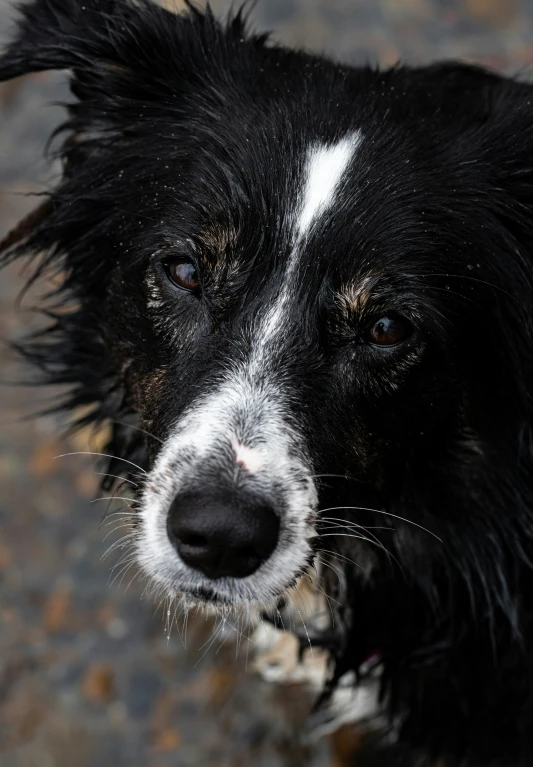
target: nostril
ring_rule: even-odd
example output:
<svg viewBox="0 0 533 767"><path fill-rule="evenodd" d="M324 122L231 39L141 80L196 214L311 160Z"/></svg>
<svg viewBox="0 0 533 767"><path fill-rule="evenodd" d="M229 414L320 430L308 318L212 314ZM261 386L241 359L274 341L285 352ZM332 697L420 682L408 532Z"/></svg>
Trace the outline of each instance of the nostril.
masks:
<svg viewBox="0 0 533 767"><path fill-rule="evenodd" d="M251 546L246 546L238 550L238 555L244 559L251 559L255 558L260 559L260 556L256 550Z"/></svg>
<svg viewBox="0 0 533 767"><path fill-rule="evenodd" d="M235 577L243 577L255 571L260 565L264 559L258 551L251 546L235 549L232 555L233 560L232 567Z"/></svg>
<svg viewBox="0 0 533 767"><path fill-rule="evenodd" d="M192 533L182 532L179 536L179 540L184 544L189 546L197 548L206 547L209 545L208 540L205 536L197 534Z"/></svg>

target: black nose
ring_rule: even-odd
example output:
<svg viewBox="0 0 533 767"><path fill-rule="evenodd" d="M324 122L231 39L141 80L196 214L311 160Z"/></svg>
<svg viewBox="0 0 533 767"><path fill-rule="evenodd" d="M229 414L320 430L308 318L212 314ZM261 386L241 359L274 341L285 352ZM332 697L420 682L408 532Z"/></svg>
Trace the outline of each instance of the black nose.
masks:
<svg viewBox="0 0 533 767"><path fill-rule="evenodd" d="M167 519L168 536L184 562L191 567L202 572L211 579L226 577L243 578L253 573L273 552L278 542L279 520L270 505L253 501L237 500L189 493L177 497L170 508Z"/></svg>

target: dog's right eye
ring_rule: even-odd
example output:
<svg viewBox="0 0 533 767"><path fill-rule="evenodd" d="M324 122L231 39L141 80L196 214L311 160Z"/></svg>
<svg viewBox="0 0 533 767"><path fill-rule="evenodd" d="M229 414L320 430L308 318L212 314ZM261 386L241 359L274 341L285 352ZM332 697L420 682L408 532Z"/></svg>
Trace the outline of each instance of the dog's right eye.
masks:
<svg viewBox="0 0 533 767"><path fill-rule="evenodd" d="M200 284L198 273L195 264L185 258L180 258L167 261L164 265L167 276L171 283L182 290L190 292L199 292Z"/></svg>
<svg viewBox="0 0 533 767"><path fill-rule="evenodd" d="M363 337L364 342L376 347L381 347L388 348L397 346L407 339L412 334L412 327L406 319L395 314L391 314L380 317L371 324L367 329Z"/></svg>

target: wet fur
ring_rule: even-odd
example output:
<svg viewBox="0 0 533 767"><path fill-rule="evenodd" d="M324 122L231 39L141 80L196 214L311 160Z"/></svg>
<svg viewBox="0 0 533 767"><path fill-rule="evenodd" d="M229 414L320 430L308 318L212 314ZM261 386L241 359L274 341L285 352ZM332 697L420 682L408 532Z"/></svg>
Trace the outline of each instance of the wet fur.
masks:
<svg viewBox="0 0 533 767"><path fill-rule="evenodd" d="M340 578L326 568L325 588L337 600L336 677L359 666L376 649L383 657L382 697L399 742L381 749L379 758L392 765L530 765L533 760L533 530L531 402L533 331L533 113L531 85L452 62L425 68L351 69L314 56L281 49L246 31L241 14L222 27L207 10L177 17L149 3L114 0L39 0L24 7L15 41L0 60L0 80L47 69L70 69L73 100L61 130L64 177L39 210L4 241L3 264L33 253L39 277L61 273L64 280L48 301L49 326L20 349L51 383L70 385L70 393L60 407L75 414L82 407L84 423L111 423L112 436L106 452L150 468L198 380L208 384L245 345L245 334L227 329L275 278L276 253L284 253L285 200L294 195L298 157L313 140L330 141L356 124L364 135L351 203L336 209L321 231L304 276L308 293L286 373L300 397L290 404L302 427L316 473L347 476L318 480L320 508L355 507L390 512L336 511L332 515L368 527L387 525L374 533L390 554L371 544L345 537L317 539L316 548L328 548ZM163 314L148 310L151 258L194 232L211 276L210 330L190 322L185 305ZM356 342L366 317L393 307L408 311L419 332L407 353L379 360ZM121 424L130 421L158 437L152 440ZM108 470L123 474L124 464L116 460ZM268 254L262 263L249 258L257 252ZM414 521L435 536L396 517Z"/></svg>

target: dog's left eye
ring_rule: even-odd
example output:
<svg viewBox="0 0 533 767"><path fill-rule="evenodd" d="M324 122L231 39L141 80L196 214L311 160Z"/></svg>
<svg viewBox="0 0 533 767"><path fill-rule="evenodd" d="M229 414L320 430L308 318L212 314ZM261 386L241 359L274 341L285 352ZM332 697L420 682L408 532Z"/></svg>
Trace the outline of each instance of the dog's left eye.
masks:
<svg viewBox="0 0 533 767"><path fill-rule="evenodd" d="M172 283L179 288L191 292L198 292L200 285L199 278L195 264L184 258L180 258L165 262L165 269L167 276Z"/></svg>
<svg viewBox="0 0 533 767"><path fill-rule="evenodd" d="M404 318L397 315L386 315L379 318L368 328L363 337L364 341L374 346L385 347L390 347L395 346L406 340L411 335L412 329L410 323Z"/></svg>

